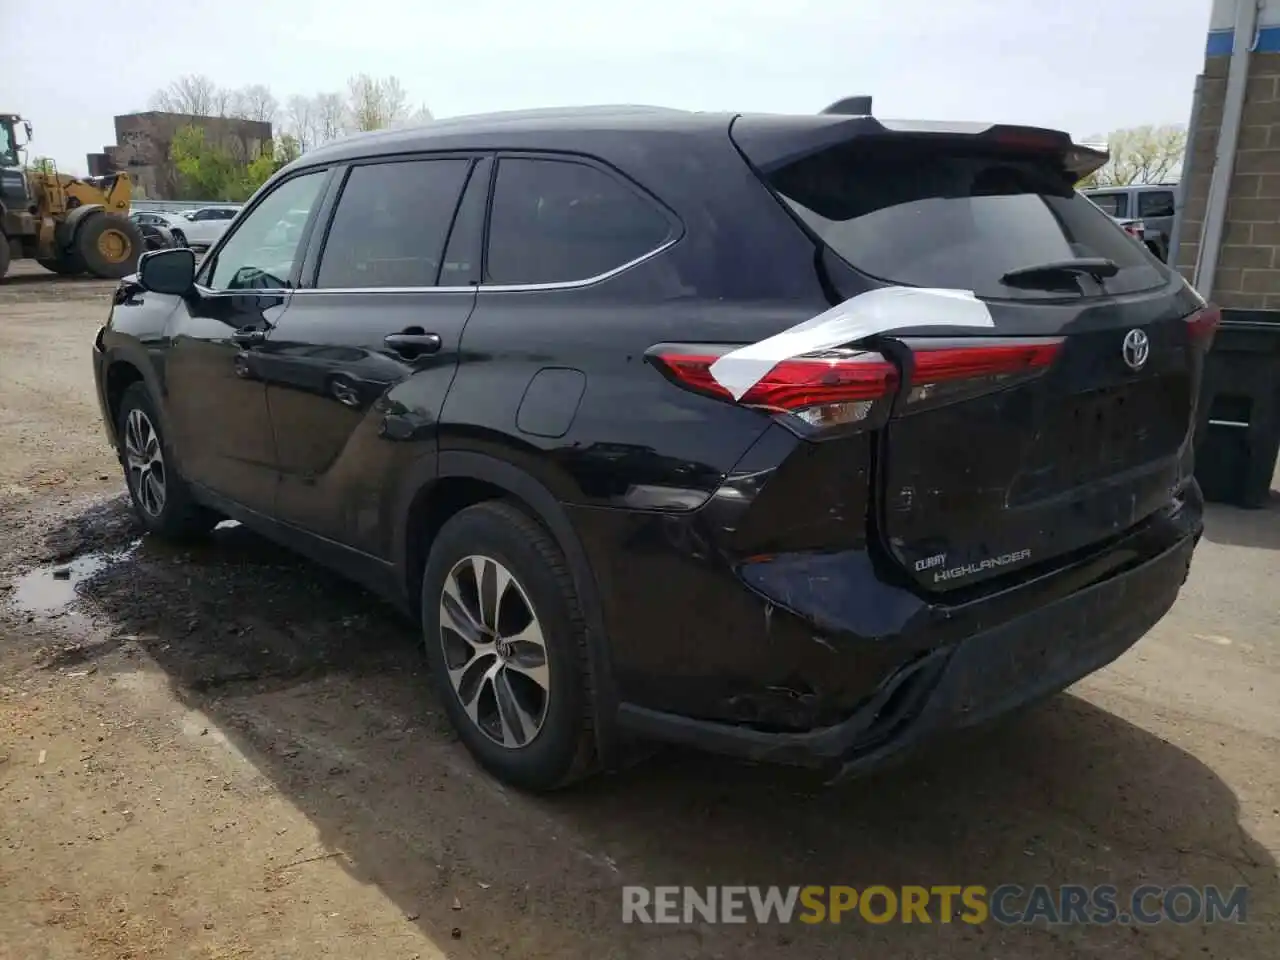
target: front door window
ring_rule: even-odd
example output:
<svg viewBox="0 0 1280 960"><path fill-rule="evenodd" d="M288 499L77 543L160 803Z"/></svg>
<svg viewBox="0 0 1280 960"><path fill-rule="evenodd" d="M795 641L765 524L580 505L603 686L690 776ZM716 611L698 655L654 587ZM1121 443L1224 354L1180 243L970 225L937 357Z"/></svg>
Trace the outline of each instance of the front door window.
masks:
<svg viewBox="0 0 1280 960"><path fill-rule="evenodd" d="M303 229L325 183L327 170L317 170L294 177L280 184L243 219L201 272L201 282L213 290L272 290L289 288L302 248Z"/></svg>

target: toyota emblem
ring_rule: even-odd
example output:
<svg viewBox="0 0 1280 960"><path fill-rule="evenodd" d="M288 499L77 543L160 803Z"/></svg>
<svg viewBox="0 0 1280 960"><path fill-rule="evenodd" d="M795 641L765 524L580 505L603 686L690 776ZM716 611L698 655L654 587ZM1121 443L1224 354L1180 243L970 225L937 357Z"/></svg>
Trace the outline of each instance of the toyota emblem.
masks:
<svg viewBox="0 0 1280 960"><path fill-rule="evenodd" d="M1134 371L1141 370L1147 362L1150 351L1149 339L1146 333L1139 329L1132 329L1125 335L1122 346L1122 356L1127 366Z"/></svg>

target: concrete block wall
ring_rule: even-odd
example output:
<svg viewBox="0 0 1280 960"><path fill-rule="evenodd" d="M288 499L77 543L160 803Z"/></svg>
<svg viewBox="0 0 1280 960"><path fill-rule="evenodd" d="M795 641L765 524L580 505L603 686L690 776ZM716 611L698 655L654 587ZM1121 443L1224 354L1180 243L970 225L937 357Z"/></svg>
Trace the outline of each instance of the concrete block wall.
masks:
<svg viewBox="0 0 1280 960"><path fill-rule="evenodd" d="M1249 65L1245 102L1227 205L1226 220L1211 299L1226 308L1280 310L1280 0L1266 0ZM1231 34L1235 0L1215 0L1197 113L1191 120L1192 149L1182 176L1184 185L1182 226L1176 266L1191 281L1197 258L1218 137L1222 122L1230 56L1235 40Z"/></svg>

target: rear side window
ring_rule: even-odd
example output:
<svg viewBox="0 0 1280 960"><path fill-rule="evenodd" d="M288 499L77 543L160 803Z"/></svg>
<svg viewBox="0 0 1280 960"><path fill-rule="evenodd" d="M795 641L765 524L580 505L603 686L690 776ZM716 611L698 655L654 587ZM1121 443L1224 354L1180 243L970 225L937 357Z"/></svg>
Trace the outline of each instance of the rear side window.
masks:
<svg viewBox="0 0 1280 960"><path fill-rule="evenodd" d="M1173 216L1175 211L1174 195L1172 191L1143 191L1138 194L1138 218L1147 217L1153 218Z"/></svg>
<svg viewBox="0 0 1280 960"><path fill-rule="evenodd" d="M1128 195L1123 193L1109 193L1107 194L1089 194L1088 198L1103 211L1111 216L1123 219L1128 218Z"/></svg>
<svg viewBox="0 0 1280 960"><path fill-rule="evenodd" d="M1071 259L1104 257L1117 263L1119 273L1105 282L1107 294L1149 289L1166 281L1153 259L1046 161L934 144L873 144L855 141L810 156L781 169L770 178L774 188L816 235L852 266L876 278L901 285L961 289L992 298L1040 298L1064 292L1007 285L1000 278L1009 271Z"/></svg>
<svg viewBox="0 0 1280 960"><path fill-rule="evenodd" d="M672 230L667 217L649 200L613 176L597 168L576 162L544 159L506 158L499 162L490 215L485 280L493 284L541 284L580 281L599 276L651 253L665 242Z"/></svg>
<svg viewBox="0 0 1280 960"><path fill-rule="evenodd" d="M316 285L321 288L435 287L445 244L470 163L465 157L360 165L351 169L338 203L322 253Z"/></svg>

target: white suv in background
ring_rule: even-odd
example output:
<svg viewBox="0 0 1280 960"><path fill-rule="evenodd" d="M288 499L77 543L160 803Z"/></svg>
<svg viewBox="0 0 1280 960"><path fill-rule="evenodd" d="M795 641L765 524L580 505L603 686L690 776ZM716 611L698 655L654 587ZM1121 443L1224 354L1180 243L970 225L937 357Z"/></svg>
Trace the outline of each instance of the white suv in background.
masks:
<svg viewBox="0 0 1280 960"><path fill-rule="evenodd" d="M188 244L193 247L208 247L218 240L239 212L240 207L220 206L211 206L183 212L181 216L186 222L181 228L186 237Z"/></svg>

